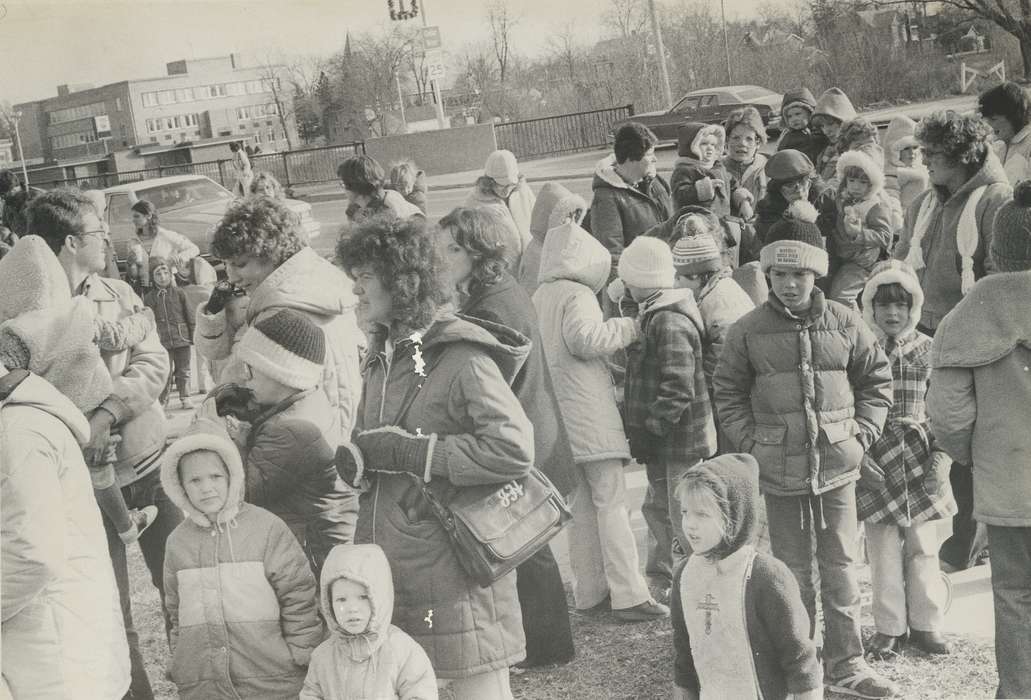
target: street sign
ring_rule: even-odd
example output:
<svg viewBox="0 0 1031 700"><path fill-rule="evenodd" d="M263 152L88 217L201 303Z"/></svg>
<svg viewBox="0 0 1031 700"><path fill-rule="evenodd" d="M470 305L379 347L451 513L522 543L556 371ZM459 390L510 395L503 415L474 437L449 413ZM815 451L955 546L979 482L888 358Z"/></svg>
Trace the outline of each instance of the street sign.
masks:
<svg viewBox="0 0 1031 700"><path fill-rule="evenodd" d="M441 48L442 44L439 26L428 26L423 28L421 33L424 49L427 51L432 51Z"/></svg>
<svg viewBox="0 0 1031 700"><path fill-rule="evenodd" d="M111 129L110 120L108 115L99 115L94 117L94 125L98 138L108 137L111 136Z"/></svg>
<svg viewBox="0 0 1031 700"><path fill-rule="evenodd" d="M445 79L446 74L446 67L444 63L443 55L440 49L426 52L425 61L425 66L427 70L428 79L437 81Z"/></svg>

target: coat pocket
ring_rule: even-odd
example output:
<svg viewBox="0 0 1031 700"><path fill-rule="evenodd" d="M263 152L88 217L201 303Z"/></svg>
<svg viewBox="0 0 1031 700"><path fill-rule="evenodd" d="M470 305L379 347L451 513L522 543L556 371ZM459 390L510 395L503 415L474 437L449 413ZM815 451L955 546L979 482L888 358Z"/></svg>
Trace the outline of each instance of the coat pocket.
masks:
<svg viewBox="0 0 1031 700"><path fill-rule="evenodd" d="M787 426L781 425L756 425L752 437L755 443L751 452L759 464L761 473L780 481L786 466L786 444Z"/></svg>
<svg viewBox="0 0 1031 700"><path fill-rule="evenodd" d="M859 431L858 425L854 419L848 418L841 421L822 424L819 431L826 442L824 447L826 456L825 465L825 471L836 469L850 469L858 467L864 451L856 436Z"/></svg>

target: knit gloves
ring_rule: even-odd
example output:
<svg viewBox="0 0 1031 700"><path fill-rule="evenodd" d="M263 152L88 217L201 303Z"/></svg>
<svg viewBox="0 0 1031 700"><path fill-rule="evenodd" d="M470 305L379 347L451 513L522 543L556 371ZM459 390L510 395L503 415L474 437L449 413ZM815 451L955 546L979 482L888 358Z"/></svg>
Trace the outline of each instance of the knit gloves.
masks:
<svg viewBox="0 0 1031 700"><path fill-rule="evenodd" d="M423 435L413 434L395 426L385 426L359 433L355 439L355 446L359 449L368 470L392 473L411 473L427 482L431 479L430 469L437 440L437 434Z"/></svg>
<svg viewBox="0 0 1031 700"><path fill-rule="evenodd" d="M704 177L694 182L696 195L699 202L709 202L713 200L718 196L723 197L725 196L723 192L724 184L722 180L709 177Z"/></svg>

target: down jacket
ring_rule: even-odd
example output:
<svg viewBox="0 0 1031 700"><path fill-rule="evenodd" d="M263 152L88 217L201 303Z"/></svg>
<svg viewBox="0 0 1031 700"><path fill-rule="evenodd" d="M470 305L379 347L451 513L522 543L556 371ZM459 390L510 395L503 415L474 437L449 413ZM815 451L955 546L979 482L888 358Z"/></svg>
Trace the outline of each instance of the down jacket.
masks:
<svg viewBox="0 0 1031 700"><path fill-rule="evenodd" d="M281 700L297 698L312 650L322 641L324 633L315 602L316 582L303 552L284 522L266 510L243 502L244 471L235 446L219 427L200 420L181 438L172 444L162 459L162 485L170 500L188 516L167 538L164 563L165 606L171 623L170 644L172 651L170 674L182 700L254 699ZM181 457L196 450L214 451L221 459L228 472L228 497L222 510L215 517L215 523L195 507L187 497L178 472Z"/></svg>
<svg viewBox="0 0 1031 700"><path fill-rule="evenodd" d="M822 493L858 479L860 462L864 452L880 434L892 402L891 370L884 352L858 313L836 302L825 299L820 289L813 289L812 307L802 319L791 314L773 293L765 304L748 313L732 325L712 382L720 424L733 450L752 453L760 465L760 482L764 492L784 496Z"/></svg>
<svg viewBox="0 0 1031 700"><path fill-rule="evenodd" d="M533 463L533 429L509 384L529 353L529 339L498 324L473 323L443 311L417 343L405 338L395 343L392 358L386 357L386 330L380 326L370 335L371 349L364 366L365 390L359 413L358 430L395 425L413 434L438 435L433 452L434 476L429 485L446 503L462 486L501 484L527 475ZM412 475L380 472L373 475L369 489L362 493L356 542L379 544L394 565L392 573L396 598L394 624L412 636L426 651L439 678L460 678L506 668L525 658L524 634L514 571L484 589L467 577L455 556L448 537ZM409 395L415 395L405 415L400 415ZM422 376L416 370L416 357L425 363Z"/></svg>
<svg viewBox="0 0 1031 700"><path fill-rule="evenodd" d="M358 327L355 315L356 299L351 291L352 283L344 273L309 247L305 247L282 264L253 291L247 308L245 328L285 307L299 312L321 327L325 334L327 355L321 385L332 407L331 426L325 435L333 447L349 438L360 396L360 350L364 345L364 337ZM226 377L239 376L239 360L235 357L234 344L226 336L235 336L240 330L227 324L225 309L214 314L206 313L203 305L197 309L195 338L198 351L213 364L230 358L221 371Z"/></svg>
<svg viewBox="0 0 1031 700"><path fill-rule="evenodd" d="M615 386L605 359L615 351L627 347L636 337L635 322L629 318L614 318L604 321L596 295L604 286L609 274L610 258L606 249L578 225L568 223L551 231L544 245L539 286L532 299L538 313L544 355L552 371L555 392L566 427L575 463L584 463L610 459L628 460L630 456L622 422L616 402Z"/></svg>
<svg viewBox="0 0 1031 700"><path fill-rule="evenodd" d="M352 698L376 698L404 700L436 700L438 696L435 674L425 651L407 634L391 623L394 605L394 591L390 566L382 549L376 545L367 544L337 547L331 552L321 573L320 598L322 612L330 630L330 637L313 652L299 700L346 700ZM368 628L362 634L349 634L338 625L332 603L332 586L338 580L348 580L364 586L373 609Z"/></svg>
<svg viewBox="0 0 1031 700"><path fill-rule="evenodd" d="M0 634L2 638L3 680L13 697L58 700L69 698L120 698L129 689L129 653L105 533L80 446L89 438L88 422L69 400L41 377L29 374L0 405L0 472L2 488L2 562L2 594ZM16 378L0 368L0 382L13 382Z"/></svg>
<svg viewBox="0 0 1031 700"><path fill-rule="evenodd" d="M727 332L737 320L753 309L755 305L750 297L732 276L729 270L724 269L713 276L709 281L697 294L697 304L703 320L704 332L702 337L703 353L703 365L707 384L711 390L713 376L726 340Z"/></svg>

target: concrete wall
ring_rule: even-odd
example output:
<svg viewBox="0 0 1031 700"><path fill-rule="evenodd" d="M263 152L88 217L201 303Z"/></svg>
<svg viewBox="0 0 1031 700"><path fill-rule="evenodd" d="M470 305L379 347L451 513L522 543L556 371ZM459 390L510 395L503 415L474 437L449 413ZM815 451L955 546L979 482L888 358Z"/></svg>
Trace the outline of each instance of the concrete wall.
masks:
<svg viewBox="0 0 1031 700"><path fill-rule="evenodd" d="M413 160L417 166L429 175L436 175L482 169L488 155L498 147L492 124L481 124L434 131L391 136L367 140L365 144L367 154L377 160L387 170L392 162L407 159Z"/></svg>

